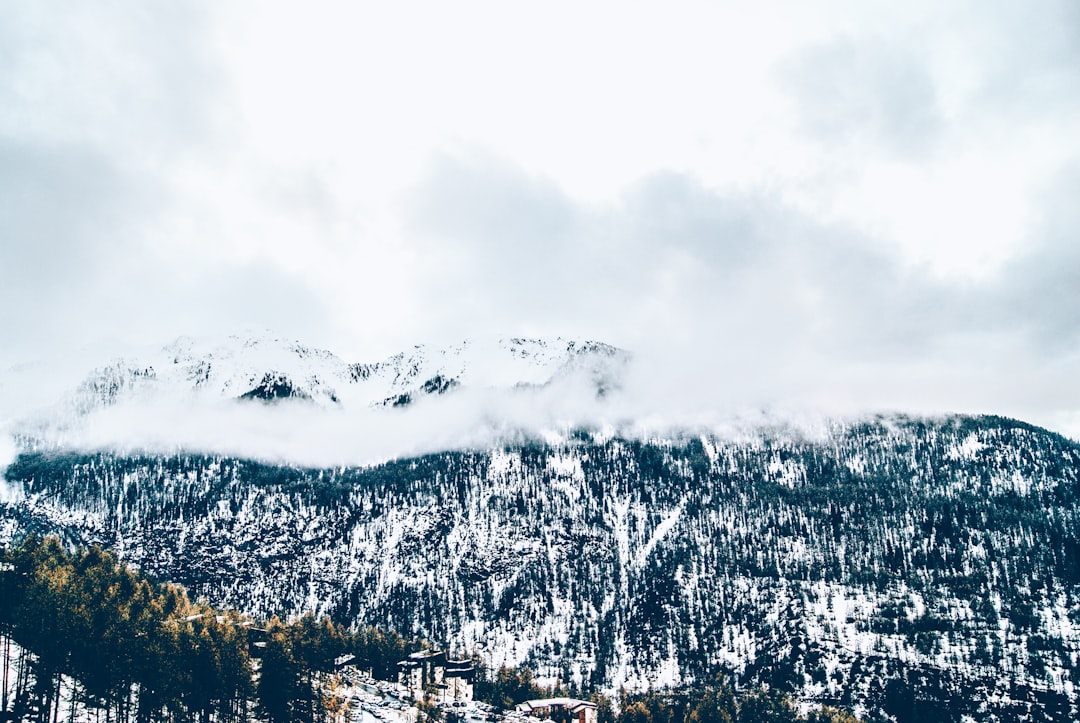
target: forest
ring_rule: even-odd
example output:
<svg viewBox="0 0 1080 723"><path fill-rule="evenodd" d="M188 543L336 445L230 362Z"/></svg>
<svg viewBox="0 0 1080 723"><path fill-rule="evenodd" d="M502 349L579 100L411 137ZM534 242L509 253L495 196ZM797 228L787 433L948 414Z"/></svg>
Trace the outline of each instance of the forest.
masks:
<svg viewBox="0 0 1080 723"><path fill-rule="evenodd" d="M393 679L397 661L424 644L371 628L351 631L310 614L286 623L275 617L261 624L239 613L191 601L183 587L169 583L153 583L98 546L67 551L55 537L28 536L4 550L0 558L0 637L4 672L0 720L56 722L63 708L65 720L76 720L81 709L109 722L201 721L237 722L255 719L275 722L336 720L341 701L327 693L326 681L340 656L348 652L378 679ZM800 717L788 696L756 689L737 696L725 681L699 690L622 696L618 706L601 694L589 696L599 704L602 723L798 723L848 723L856 718L828 707ZM478 658L477 697L504 709L526 699L570 692L536 685L531 670L504 668L488 673ZM444 716L435 706L422 706L433 721Z"/></svg>
<svg viewBox="0 0 1080 723"><path fill-rule="evenodd" d="M110 548L148 577L182 583L193 596L264 619L323 615L349 630L380 629L462 652L482 649L495 666L529 667L543 680L558 679L581 690L633 690L700 683L724 674L742 690L756 686L784 691L804 704L827 705L903 720L1076 720L1080 673L1080 445L1043 430L999 417L884 418L828 430L813 438L783 429L759 431L744 440L692 435L668 439L626 439L584 430L558 443L523 442L496 449L440 453L363 468L312 469L224 457L101 452L21 454L5 471L13 500L0 507L0 542L30 532L58 535L65 545Z"/></svg>
<svg viewBox="0 0 1080 723"><path fill-rule="evenodd" d="M4 655L3 720L49 722L63 705L72 720L81 708L103 711L105 721L245 721L257 716L268 721L322 720L333 706L317 685L319 675L333 670L335 659L350 650L363 655L369 666L386 676L410 649L400 637L370 629L351 631L308 615L286 623L275 617L260 623L238 613L190 600L184 587L169 583L153 583L119 561L113 553L96 546L68 552L55 537L28 536L4 550L0 562L0 643Z"/></svg>

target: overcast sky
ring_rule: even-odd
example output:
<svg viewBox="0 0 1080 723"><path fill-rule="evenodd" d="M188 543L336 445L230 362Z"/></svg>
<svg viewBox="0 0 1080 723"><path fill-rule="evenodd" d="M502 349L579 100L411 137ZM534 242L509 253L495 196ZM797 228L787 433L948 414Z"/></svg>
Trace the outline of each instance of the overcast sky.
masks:
<svg viewBox="0 0 1080 723"><path fill-rule="evenodd" d="M267 327L354 360L375 360L418 342L453 342L474 335L584 336L627 347L682 382L725 398L828 406L999 412L1080 436L1080 10L1075 0L1016 2L802 2L284 3L8 0L0 9L0 366L91 345L162 342L178 337Z"/></svg>

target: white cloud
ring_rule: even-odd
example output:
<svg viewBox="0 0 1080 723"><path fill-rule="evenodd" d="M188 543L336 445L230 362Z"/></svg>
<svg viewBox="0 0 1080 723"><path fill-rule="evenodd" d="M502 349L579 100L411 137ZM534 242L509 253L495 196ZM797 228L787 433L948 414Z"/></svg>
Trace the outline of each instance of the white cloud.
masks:
<svg viewBox="0 0 1080 723"><path fill-rule="evenodd" d="M1042 391L1078 343L1071 243L1080 222L1069 210L1074 183L1068 170L1080 155L1074 3L1051 1L1021 11L1007 3L763 3L588 4L402 3L380 7L318 1L300 11L290 4L193 3L177 9L116 0L85 14L49 3L9 3L0 8L0 108L0 235L0 315L6 335L0 365L109 339L132 342L266 325L356 359L378 358L421 340L450 341L487 332L594 337L642 350L674 349L717 362L690 370L700 379L733 378L730 386L790 397L899 399L895 383L932 406L1008 407L1055 415L1077 400L1049 401ZM977 360L996 355L981 390L964 384ZM1027 380L1027 402L998 393L1016 378Z"/></svg>

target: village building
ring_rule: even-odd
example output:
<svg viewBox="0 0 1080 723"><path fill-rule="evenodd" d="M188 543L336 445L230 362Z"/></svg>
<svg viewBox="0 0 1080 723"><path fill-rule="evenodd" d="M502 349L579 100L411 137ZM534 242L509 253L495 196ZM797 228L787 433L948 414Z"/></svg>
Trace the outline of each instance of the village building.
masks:
<svg viewBox="0 0 1080 723"><path fill-rule="evenodd" d="M443 651L429 650L411 654L407 659L398 663L399 684L414 701L423 701L428 695L434 701L439 703L464 701L473 701L475 670L470 660L450 660Z"/></svg>
<svg viewBox="0 0 1080 723"><path fill-rule="evenodd" d="M474 690L475 668L470 660L453 660L447 659L447 667L444 675L445 693L444 701L459 701L468 702L473 700Z"/></svg>
<svg viewBox="0 0 1080 723"><path fill-rule="evenodd" d="M516 710L531 717L554 720L564 723L597 723L597 705L592 702L563 697L542 699L530 700L516 706Z"/></svg>

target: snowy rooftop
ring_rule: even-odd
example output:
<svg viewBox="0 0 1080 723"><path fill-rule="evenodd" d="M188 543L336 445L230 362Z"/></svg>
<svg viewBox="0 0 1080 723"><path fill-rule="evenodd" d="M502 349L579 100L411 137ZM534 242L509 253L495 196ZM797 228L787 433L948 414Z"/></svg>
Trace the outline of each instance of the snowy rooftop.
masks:
<svg viewBox="0 0 1080 723"><path fill-rule="evenodd" d="M527 712L536 709L550 707L560 707L572 709L584 707L591 708L595 708L596 704L591 702L565 697L556 697L553 698L529 700L516 706L518 710Z"/></svg>

